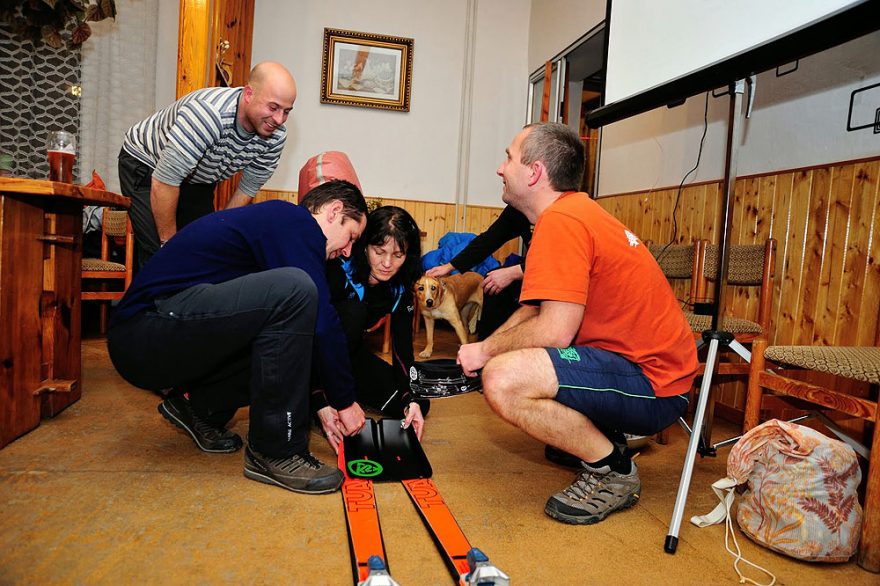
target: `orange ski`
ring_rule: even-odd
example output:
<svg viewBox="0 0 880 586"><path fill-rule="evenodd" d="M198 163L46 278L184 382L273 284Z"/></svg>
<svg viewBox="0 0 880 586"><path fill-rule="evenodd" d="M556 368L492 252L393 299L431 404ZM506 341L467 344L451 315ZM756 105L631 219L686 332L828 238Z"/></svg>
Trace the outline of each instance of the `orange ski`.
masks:
<svg viewBox="0 0 880 586"><path fill-rule="evenodd" d="M370 573L370 558L378 555L387 567L386 557L375 495L372 480L350 476L346 467L343 444L339 445L338 466L345 476L341 491L345 508L351 555L353 575L355 584L365 581Z"/></svg>
<svg viewBox="0 0 880 586"><path fill-rule="evenodd" d="M443 551L456 584L463 586L509 586L509 577L491 564L483 552L471 546L430 477L432 473L431 467L412 428L402 429L400 420L383 419L378 422L368 419L364 429L354 436L346 437L339 451L339 467L346 476L342 489L347 521L355 582L359 586L397 586L387 571L384 548L373 486L373 480L400 480L420 513L434 540Z"/></svg>
<svg viewBox="0 0 880 586"><path fill-rule="evenodd" d="M471 546L439 492L432 480L428 478L419 478L401 481L409 495L438 544L445 554L447 564L454 576L462 585L466 585L464 578L470 571L466 554L471 550Z"/></svg>

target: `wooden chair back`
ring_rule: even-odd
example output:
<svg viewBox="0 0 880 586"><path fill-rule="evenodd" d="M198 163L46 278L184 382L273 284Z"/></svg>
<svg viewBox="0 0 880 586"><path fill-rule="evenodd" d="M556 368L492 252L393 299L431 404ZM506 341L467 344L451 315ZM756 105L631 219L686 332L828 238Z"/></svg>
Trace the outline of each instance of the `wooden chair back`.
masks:
<svg viewBox="0 0 880 586"><path fill-rule="evenodd" d="M82 258L82 286L81 300L86 301L102 301L100 311L100 331L105 334L107 325L107 302L122 298L130 284L133 276L134 237L128 212L104 207L102 223L101 248L100 258ZM113 261L110 257L111 239L124 246L123 263ZM117 286L108 288L115 281Z"/></svg>

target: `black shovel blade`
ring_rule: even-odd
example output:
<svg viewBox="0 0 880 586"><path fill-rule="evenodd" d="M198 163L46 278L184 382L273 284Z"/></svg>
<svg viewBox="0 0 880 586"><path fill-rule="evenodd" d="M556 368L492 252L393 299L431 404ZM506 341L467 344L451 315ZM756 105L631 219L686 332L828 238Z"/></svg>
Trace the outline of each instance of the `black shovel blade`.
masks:
<svg viewBox="0 0 880 586"><path fill-rule="evenodd" d="M397 481L418 478L431 478L432 468L424 452L412 427L401 429L401 420L384 418L377 422L372 419L368 419L363 429L356 435L344 438L344 452L347 475L377 481Z"/></svg>

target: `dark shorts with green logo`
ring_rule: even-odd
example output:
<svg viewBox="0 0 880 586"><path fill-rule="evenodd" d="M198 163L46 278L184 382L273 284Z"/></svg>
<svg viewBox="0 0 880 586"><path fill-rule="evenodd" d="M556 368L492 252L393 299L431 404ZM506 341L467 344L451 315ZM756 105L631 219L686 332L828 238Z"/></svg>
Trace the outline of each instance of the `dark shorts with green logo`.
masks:
<svg viewBox="0 0 880 586"><path fill-rule="evenodd" d="M638 366L615 353L587 346L576 346L567 348L546 348L554 367L559 383L557 401L583 414L604 432L620 432L641 435L650 435L664 429L676 421L684 412L687 406L687 394L670 397L656 397L650 382Z"/></svg>

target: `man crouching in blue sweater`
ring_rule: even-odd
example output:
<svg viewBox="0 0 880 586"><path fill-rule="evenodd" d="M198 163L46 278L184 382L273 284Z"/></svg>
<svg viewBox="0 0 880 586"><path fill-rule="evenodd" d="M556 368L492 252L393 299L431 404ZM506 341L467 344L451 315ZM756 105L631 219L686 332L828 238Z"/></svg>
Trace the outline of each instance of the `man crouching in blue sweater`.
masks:
<svg viewBox="0 0 880 586"><path fill-rule="evenodd" d="M140 270L114 313L108 333L109 354L116 369L132 385L151 390L172 389L158 409L166 419L188 432L199 448L207 452L233 453L242 447L242 438L224 427L239 408L250 404L250 420L244 468L245 477L298 492L320 494L337 490L344 479L341 471L314 458L308 449L310 375L320 383L345 435L355 435L365 424L364 412L356 402L344 331L330 300L325 271L326 260L347 255L366 225L366 203L359 189L347 181L331 181L313 189L299 205L277 200L218 212L198 219L181 230Z"/></svg>

